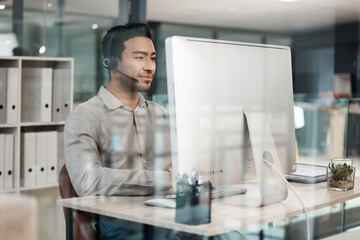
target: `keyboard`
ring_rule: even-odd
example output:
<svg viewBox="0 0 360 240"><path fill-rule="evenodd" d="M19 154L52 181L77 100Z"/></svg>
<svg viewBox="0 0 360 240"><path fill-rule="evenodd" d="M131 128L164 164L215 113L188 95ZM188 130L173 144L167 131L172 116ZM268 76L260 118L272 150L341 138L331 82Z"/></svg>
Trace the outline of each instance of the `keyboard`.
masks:
<svg viewBox="0 0 360 240"><path fill-rule="evenodd" d="M243 194L247 192L247 190L246 186L239 184L241 185L233 185L225 187L219 188L213 188L212 191L211 196L213 199L218 198L226 197L227 196L231 196L239 194ZM173 194L172 195L168 195L165 197L175 199L177 195Z"/></svg>
<svg viewBox="0 0 360 240"><path fill-rule="evenodd" d="M243 185L231 185L233 186L229 186L220 188L213 188L211 194L212 198L219 198L236 195L239 194L243 194L247 192L247 188Z"/></svg>

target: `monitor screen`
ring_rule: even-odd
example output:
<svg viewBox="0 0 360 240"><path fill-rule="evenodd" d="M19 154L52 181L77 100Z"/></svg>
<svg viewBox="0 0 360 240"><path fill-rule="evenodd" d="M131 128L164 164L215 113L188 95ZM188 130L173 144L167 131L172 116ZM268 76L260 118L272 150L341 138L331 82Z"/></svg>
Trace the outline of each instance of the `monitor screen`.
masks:
<svg viewBox="0 0 360 240"><path fill-rule="evenodd" d="M275 144L282 171L286 173L294 171L296 167L294 115L291 58L291 53L288 47L186 37L174 36L166 39L166 57L171 135L171 143L174 175L185 173L190 174L195 168L205 181L211 181L214 187L225 185L239 184L245 179L256 177L253 151L249 139L249 130L245 112L261 112L266 118L266 123L270 137ZM253 129L257 128L256 124L252 124Z"/></svg>

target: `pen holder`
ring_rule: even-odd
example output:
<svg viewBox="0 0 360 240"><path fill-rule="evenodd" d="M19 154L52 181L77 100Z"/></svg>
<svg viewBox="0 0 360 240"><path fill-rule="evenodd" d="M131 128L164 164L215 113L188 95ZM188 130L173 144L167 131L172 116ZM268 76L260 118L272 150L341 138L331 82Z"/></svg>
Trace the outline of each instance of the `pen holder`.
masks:
<svg viewBox="0 0 360 240"><path fill-rule="evenodd" d="M192 225L196 225L203 224L211 222L211 182L205 182L201 184L190 184L180 180L177 184L176 201L176 211L175 222L185 224Z"/></svg>

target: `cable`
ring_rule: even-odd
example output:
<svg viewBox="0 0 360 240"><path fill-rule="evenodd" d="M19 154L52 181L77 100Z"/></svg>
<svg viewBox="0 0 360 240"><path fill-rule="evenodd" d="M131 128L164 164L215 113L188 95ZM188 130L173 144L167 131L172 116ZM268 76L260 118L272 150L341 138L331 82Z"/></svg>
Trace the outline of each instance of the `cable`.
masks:
<svg viewBox="0 0 360 240"><path fill-rule="evenodd" d="M265 159L262 160L265 162L273 168L279 175L282 179L292 191L297 198L298 200L301 204L306 217L307 235L307 240L310 240L310 232L309 219L307 211L304 204L296 192L283 175L272 163Z"/></svg>

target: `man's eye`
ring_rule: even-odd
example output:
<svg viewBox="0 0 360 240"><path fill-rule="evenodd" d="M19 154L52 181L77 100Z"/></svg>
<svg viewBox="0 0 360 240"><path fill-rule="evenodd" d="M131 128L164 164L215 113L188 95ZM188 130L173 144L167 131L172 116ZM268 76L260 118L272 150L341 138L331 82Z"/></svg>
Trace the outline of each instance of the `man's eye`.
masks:
<svg viewBox="0 0 360 240"><path fill-rule="evenodd" d="M156 57L152 57L151 60L154 61L156 60Z"/></svg>
<svg viewBox="0 0 360 240"><path fill-rule="evenodd" d="M140 60L144 58L141 56L137 57L135 57L135 59L139 59Z"/></svg>

